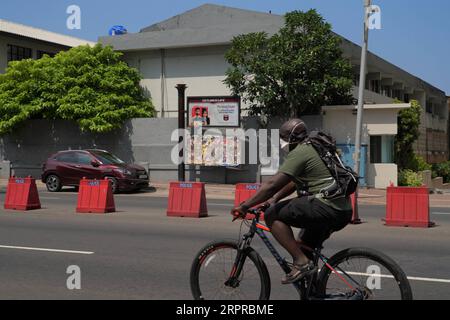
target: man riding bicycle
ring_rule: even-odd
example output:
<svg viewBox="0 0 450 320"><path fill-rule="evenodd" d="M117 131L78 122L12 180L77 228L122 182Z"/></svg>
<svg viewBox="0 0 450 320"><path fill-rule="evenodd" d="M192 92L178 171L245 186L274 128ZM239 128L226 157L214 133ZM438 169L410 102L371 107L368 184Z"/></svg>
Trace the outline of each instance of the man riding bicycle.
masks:
<svg viewBox="0 0 450 320"><path fill-rule="evenodd" d="M320 196L321 192L335 182L329 170L313 146L307 142L308 131L304 122L299 119L293 119L283 124L280 130L281 148L289 153L286 159L276 175L262 185L259 191L251 198L231 211L234 216L244 216L249 209L259 204L266 203L272 205L265 213L265 220L275 239L292 255L293 263L290 273L283 277L282 284L294 283L317 271L312 262L301 249L300 244L306 245L312 248L320 247L325 240L329 238L332 233L343 229L352 220L352 208L350 198L344 195L333 199L326 199ZM296 241L291 227L303 229ZM297 190L298 197L289 200L281 201L295 192Z"/></svg>

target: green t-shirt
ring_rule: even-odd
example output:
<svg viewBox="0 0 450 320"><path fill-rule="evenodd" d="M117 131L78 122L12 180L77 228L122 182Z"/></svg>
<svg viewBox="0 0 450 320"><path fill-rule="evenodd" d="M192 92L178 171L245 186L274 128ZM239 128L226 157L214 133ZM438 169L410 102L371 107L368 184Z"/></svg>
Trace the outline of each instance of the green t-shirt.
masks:
<svg viewBox="0 0 450 320"><path fill-rule="evenodd" d="M334 182L334 180L325 164L318 154L314 147L309 144L299 144L297 148L290 152L279 171L292 177L297 185L298 191L305 190L313 194L318 194L321 189L325 188ZM351 210L352 208L350 198L342 197L333 200L323 199L319 199L328 205L338 210Z"/></svg>

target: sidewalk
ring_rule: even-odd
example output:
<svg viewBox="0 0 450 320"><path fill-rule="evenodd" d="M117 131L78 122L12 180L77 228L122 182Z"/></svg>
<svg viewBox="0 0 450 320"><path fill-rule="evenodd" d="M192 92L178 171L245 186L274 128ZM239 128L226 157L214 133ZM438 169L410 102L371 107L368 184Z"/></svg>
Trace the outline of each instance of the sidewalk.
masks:
<svg viewBox="0 0 450 320"><path fill-rule="evenodd" d="M386 190L369 188L361 188L359 195L359 203L365 205L386 205ZM234 185L212 184L206 184L206 196L208 199L229 200L234 200ZM168 197L169 189L169 183L165 182L152 182L151 187L147 190L136 193L130 193L129 196L154 197ZM450 207L450 194L430 194L430 207ZM7 184L7 179L0 179L0 192L4 192ZM41 191L46 191L45 185L41 182L37 180L38 190Z"/></svg>

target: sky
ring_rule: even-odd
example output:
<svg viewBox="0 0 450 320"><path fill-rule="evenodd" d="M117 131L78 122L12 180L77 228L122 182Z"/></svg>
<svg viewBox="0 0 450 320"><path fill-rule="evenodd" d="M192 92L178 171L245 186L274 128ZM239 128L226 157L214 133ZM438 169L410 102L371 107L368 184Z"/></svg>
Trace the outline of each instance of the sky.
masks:
<svg viewBox="0 0 450 320"><path fill-rule="evenodd" d="M363 0L211 0L207 1L195 0L166 0L162 1L146 0L32 0L12 1L0 0L0 18L14 22L36 27L63 34L95 41L101 36L107 35L110 27L114 25L123 25L131 32L137 32L142 28L166 19L206 3L210 3L251 10L281 14L295 10L307 10L314 7L332 26L335 32L358 44L362 44L363 32ZM380 6L382 16L381 29L370 31L369 50L385 59L444 91L450 96L450 0L372 0L373 4ZM65 24L69 15L65 12L70 5L78 5L81 9L81 30L69 30Z"/></svg>

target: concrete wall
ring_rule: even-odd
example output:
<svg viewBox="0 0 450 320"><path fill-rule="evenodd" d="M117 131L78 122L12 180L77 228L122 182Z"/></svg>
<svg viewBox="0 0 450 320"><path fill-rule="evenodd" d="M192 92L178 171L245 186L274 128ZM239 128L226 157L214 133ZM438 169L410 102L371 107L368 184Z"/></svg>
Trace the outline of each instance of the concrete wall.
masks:
<svg viewBox="0 0 450 320"><path fill-rule="evenodd" d="M175 86L180 83L184 83L188 85L187 96L210 96L231 95L230 91L223 83L228 65L223 57L227 47L223 46L215 46L213 47L205 47L178 49L158 50L133 53L126 53L124 59L129 65L138 69L142 75L143 79L141 83L147 90L151 96L159 117L177 117L177 110L178 96Z"/></svg>
<svg viewBox="0 0 450 320"><path fill-rule="evenodd" d="M0 173L4 177L9 174L9 162L11 162L14 172L18 176L32 175L40 178L42 163L52 154L60 150L96 148L109 150L127 162L139 163L150 169L150 176L152 181L166 181L177 180L178 175L177 166L172 163L170 154L177 143L171 141L172 132L176 129L178 124L176 118L156 119L134 119L126 122L122 129L115 132L101 135L81 132L76 124L65 121L34 120L27 122L27 126L20 128L13 133L0 139L0 164L3 168ZM279 168L279 162L274 162L270 165L260 166L255 164L249 165L243 165L238 168L224 168L187 166L187 179L212 183L225 183L234 184L240 182L258 182L274 174ZM333 134L339 144L354 144L355 118L351 110L330 110L323 116L309 116L304 118L310 130L323 129ZM368 170L367 179L368 185L383 188L389 185L390 181L397 182L397 166L393 164L368 164ZM366 116L363 144L369 144L369 132L375 134L396 134L394 126L390 132L380 131L380 122L386 122L387 129L396 118L382 111L371 110ZM262 129L263 127L258 118L252 117L245 117L242 122L243 129ZM271 119L266 128L271 129L278 129L286 119ZM246 163L248 163L249 150L247 142L246 151ZM280 154L280 163L284 161L283 154ZM268 150L270 155L273 150Z"/></svg>
<svg viewBox="0 0 450 320"><path fill-rule="evenodd" d="M392 183L397 187L398 181L398 168L396 164L372 164L368 163L367 185L383 189L387 187Z"/></svg>
<svg viewBox="0 0 450 320"><path fill-rule="evenodd" d="M354 143L356 130L356 110L347 108L348 109L328 109L325 107L325 113L323 117L323 128L334 136L338 144L349 144ZM396 135L398 131L397 118L399 109L392 108L390 109L381 109L371 108L366 106L364 111L362 144L369 144L370 140L370 135Z"/></svg>
<svg viewBox="0 0 450 320"><path fill-rule="evenodd" d="M41 41L16 36L7 34L0 33L0 73L4 73L7 66L7 44L14 45L32 49L32 56L35 60L37 57L37 52L38 50L47 52L56 53L63 50L67 50L69 48L64 46L53 44L48 43Z"/></svg>
<svg viewBox="0 0 450 320"><path fill-rule="evenodd" d="M155 178L158 178L159 170L165 169L164 176L170 179L176 176L176 168L170 165L170 153L174 144L170 140L172 131L177 127L177 119L134 119L125 123L121 130L103 135L81 132L75 123L63 121L34 120L27 122L27 126L17 130L12 134L0 139L0 161L9 160L15 169L15 174L21 176L30 174L36 177L40 176L40 167L51 154L62 150L95 148L106 149L116 154L125 161L156 165Z"/></svg>
<svg viewBox="0 0 450 320"><path fill-rule="evenodd" d="M64 121L30 120L25 127L20 128L10 135L0 138L0 161L10 161L15 175L40 177L42 164L51 155L58 151L94 148L105 149L115 154L125 161L139 163L150 169L150 176L152 181L163 181L178 180L178 167L172 163L171 152L177 143L171 141L172 132L177 128L178 122L176 118L156 119L134 119L126 122L122 129L112 133L102 134L82 133L75 123ZM243 165L238 168L224 168L187 166L187 176L188 180L216 183L256 182L259 178L260 167L255 164ZM243 129L260 129L261 125L256 118L246 118L242 121ZM0 173L7 175L9 168L9 163L4 163L5 168ZM248 144L246 154L248 159ZM277 119L277 123L282 121ZM278 162L275 167L278 168Z"/></svg>

